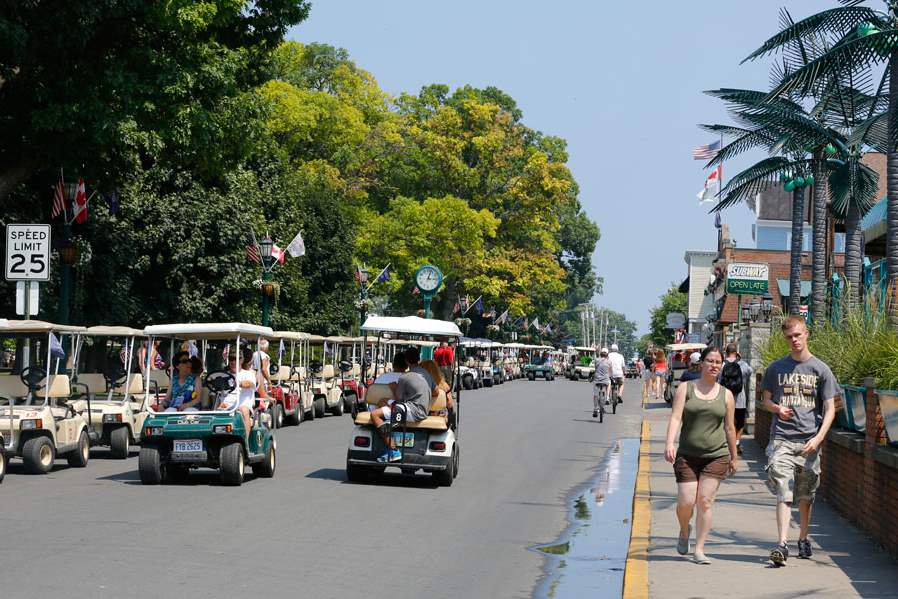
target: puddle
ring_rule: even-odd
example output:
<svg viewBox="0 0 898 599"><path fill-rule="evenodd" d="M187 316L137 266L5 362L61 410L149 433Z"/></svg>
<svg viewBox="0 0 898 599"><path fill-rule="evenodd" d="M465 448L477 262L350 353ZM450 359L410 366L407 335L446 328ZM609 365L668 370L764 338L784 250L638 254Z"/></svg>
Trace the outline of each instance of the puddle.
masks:
<svg viewBox="0 0 898 599"><path fill-rule="evenodd" d="M631 530L632 504L638 464L639 439L624 439L618 441L605 455L594 478L584 486L575 490L568 508L568 527L556 542L530 548L547 556L546 574L534 592L534 597L556 599L588 597L599 598L621 598L624 571Z"/></svg>

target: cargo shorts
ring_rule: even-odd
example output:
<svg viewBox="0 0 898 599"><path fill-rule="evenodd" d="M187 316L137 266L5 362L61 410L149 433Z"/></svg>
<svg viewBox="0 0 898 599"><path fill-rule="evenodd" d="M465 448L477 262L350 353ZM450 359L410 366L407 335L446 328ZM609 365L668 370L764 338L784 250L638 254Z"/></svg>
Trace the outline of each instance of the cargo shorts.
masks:
<svg viewBox="0 0 898 599"><path fill-rule="evenodd" d="M801 455L801 451L805 444L805 441L792 441L780 439L772 439L769 444L766 453L769 462L766 467L767 475L767 487L777 498L778 502L792 503L796 499L813 503L816 491L820 482L820 449L806 457Z"/></svg>

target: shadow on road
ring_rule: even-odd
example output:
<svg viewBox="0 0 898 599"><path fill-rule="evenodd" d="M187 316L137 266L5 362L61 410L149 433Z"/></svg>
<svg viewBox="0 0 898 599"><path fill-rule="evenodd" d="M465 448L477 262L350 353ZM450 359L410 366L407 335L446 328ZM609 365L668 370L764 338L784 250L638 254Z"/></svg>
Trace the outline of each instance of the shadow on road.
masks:
<svg viewBox="0 0 898 599"><path fill-rule="evenodd" d="M334 481L341 484L360 485L375 485L399 487L433 489L439 487L434 482L431 476L424 474L405 474L393 472L385 472L372 481L354 483L347 481L344 469L326 468L322 468L306 474L305 477L309 478Z"/></svg>

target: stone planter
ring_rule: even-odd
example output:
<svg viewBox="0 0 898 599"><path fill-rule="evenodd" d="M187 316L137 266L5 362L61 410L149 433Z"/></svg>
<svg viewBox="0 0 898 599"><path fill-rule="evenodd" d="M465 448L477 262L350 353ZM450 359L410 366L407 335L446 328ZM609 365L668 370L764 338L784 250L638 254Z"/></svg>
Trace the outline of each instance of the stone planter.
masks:
<svg viewBox="0 0 898 599"><path fill-rule="evenodd" d="M878 398L885 430L890 444L894 446L898 446L898 391L894 390L875 390Z"/></svg>
<svg viewBox="0 0 898 599"><path fill-rule="evenodd" d="M843 385L843 408L838 415L842 424L844 418L844 426L850 430L862 433L865 431L866 423L866 407L865 402L866 388L849 385Z"/></svg>

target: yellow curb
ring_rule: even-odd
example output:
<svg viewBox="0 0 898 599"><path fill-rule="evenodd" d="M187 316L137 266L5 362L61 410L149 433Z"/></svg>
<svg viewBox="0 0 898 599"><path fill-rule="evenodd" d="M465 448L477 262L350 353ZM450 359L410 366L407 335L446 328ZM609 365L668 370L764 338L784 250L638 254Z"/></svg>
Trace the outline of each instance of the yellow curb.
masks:
<svg viewBox="0 0 898 599"><path fill-rule="evenodd" d="M648 590L648 558L647 554L651 521L650 490L650 481L649 472L650 466L649 443L651 426L645 418L642 423L639 463L634 494L631 535L625 569L622 598L627 599L647 599L649 595Z"/></svg>

